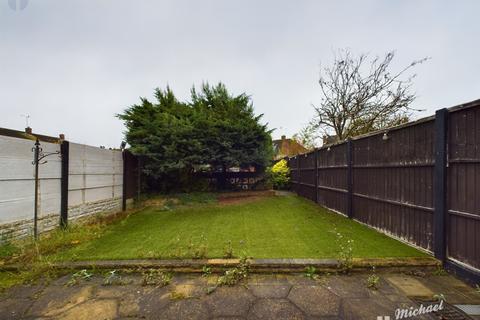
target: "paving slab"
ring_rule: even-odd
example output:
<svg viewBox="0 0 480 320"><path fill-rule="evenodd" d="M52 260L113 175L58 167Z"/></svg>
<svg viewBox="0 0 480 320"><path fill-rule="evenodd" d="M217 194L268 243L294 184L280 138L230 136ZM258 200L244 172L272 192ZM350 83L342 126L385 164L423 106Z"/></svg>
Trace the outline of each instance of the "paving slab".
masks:
<svg viewBox="0 0 480 320"><path fill-rule="evenodd" d="M63 313L56 315L55 318L61 320L79 320L102 319L113 319L117 317L117 301L110 299L104 299L102 300L91 300L84 303L76 305L69 309Z"/></svg>
<svg viewBox="0 0 480 320"><path fill-rule="evenodd" d="M131 317L137 316L140 312L140 308L139 304L141 299L149 292L148 288L131 285L112 285L108 286L100 286L95 290L94 295L94 299L115 299L118 303L118 311L120 316Z"/></svg>
<svg viewBox="0 0 480 320"><path fill-rule="evenodd" d="M145 288L145 292L140 299L138 304L139 308L138 312L140 316L145 318L150 319L161 313L164 308L171 302L170 295L170 291L168 286L162 287L153 287L147 286Z"/></svg>
<svg viewBox="0 0 480 320"><path fill-rule="evenodd" d="M77 305L89 300L92 296L94 287L90 285L84 286L76 286L72 287L60 286L51 286L46 288L41 295L33 304L27 315L53 317L58 315Z"/></svg>
<svg viewBox="0 0 480 320"><path fill-rule="evenodd" d="M189 298L198 298L204 295L205 293L205 286L203 286L192 284L173 284L169 286L170 290L171 297L174 299L174 297Z"/></svg>
<svg viewBox="0 0 480 320"><path fill-rule="evenodd" d="M354 276L344 275L342 276L332 276L327 278L325 282L325 286L331 291L341 297L350 298L369 298L371 290L369 290L365 284L366 279L363 275L359 276Z"/></svg>
<svg viewBox="0 0 480 320"><path fill-rule="evenodd" d="M391 319L395 319L394 314L394 310L393 305L389 303L385 303L385 300L381 301L377 301L372 299L364 298L351 298L353 299L344 300L339 314L339 318L346 320L367 319L376 319L380 316L382 317L386 316L390 316Z"/></svg>
<svg viewBox="0 0 480 320"><path fill-rule="evenodd" d="M338 315L340 303L340 298L328 289L318 285L311 285L307 286L293 286L287 298L291 301L305 313L305 314L313 316L333 316Z"/></svg>
<svg viewBox="0 0 480 320"><path fill-rule="evenodd" d="M293 285L287 284L252 284L247 286L255 297L260 298L286 298L288 295L292 286Z"/></svg>
<svg viewBox="0 0 480 320"><path fill-rule="evenodd" d="M8 292L8 297L11 298L21 299L24 298L34 298L39 294L45 289L45 285L43 284L34 284L32 285L19 285L10 289ZM3 294L4 293L0 294L0 300L1 298Z"/></svg>
<svg viewBox="0 0 480 320"><path fill-rule="evenodd" d="M209 310L207 304L203 301L196 299L187 299L183 300L177 301L166 306L166 308L159 313L155 314L153 318L157 319L176 320L180 319L191 320L198 320L209 319L211 318Z"/></svg>
<svg viewBox="0 0 480 320"><path fill-rule="evenodd" d="M387 315L392 319L396 319L395 312L398 308L405 309L414 308L418 307L418 304L410 300L398 301L391 301L397 299L389 299L385 296L380 295L376 297L374 296L369 299L352 299L344 300L340 314L340 318L345 320L354 319L376 319L381 316L383 320ZM430 315L424 315L422 316L415 316L410 319L420 320L437 319Z"/></svg>
<svg viewBox="0 0 480 320"><path fill-rule="evenodd" d="M432 299L435 294L434 292L413 276L403 275L387 275L386 278L389 282L402 291L406 296L411 297L427 299Z"/></svg>
<svg viewBox="0 0 480 320"><path fill-rule="evenodd" d="M248 319L306 319L306 316L292 303L288 300L284 299L260 299L254 304L248 315Z"/></svg>
<svg viewBox="0 0 480 320"><path fill-rule="evenodd" d="M233 287L222 287L218 288L205 299L206 302L210 308L214 317L246 316L248 311L255 300L254 295L249 290L242 286L235 286Z"/></svg>
<svg viewBox="0 0 480 320"><path fill-rule="evenodd" d="M456 304L460 304L464 303L469 304L480 304L480 295L475 289L459 280L451 276L447 275L441 276L432 276L425 278L419 278L419 281L431 290L437 294L443 294L449 303Z"/></svg>
<svg viewBox="0 0 480 320"><path fill-rule="evenodd" d="M23 319L26 312L29 309L33 302L29 299L25 298L9 298L0 301L0 319Z"/></svg>

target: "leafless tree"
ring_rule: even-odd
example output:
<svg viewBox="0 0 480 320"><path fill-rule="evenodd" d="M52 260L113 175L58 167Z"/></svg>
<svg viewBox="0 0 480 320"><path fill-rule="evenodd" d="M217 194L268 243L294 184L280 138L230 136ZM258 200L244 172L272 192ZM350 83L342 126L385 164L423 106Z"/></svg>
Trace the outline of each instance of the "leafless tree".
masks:
<svg viewBox="0 0 480 320"><path fill-rule="evenodd" d="M319 81L322 97L320 105L314 105L315 115L310 125L324 134L335 134L338 140L343 140L353 136L407 122L414 111L421 111L409 107L416 97L411 90L412 81L416 74L406 75L410 69L419 64L425 62L428 58L414 61L397 73L390 73L390 65L395 55L394 51L388 52L382 59L378 56L368 61L368 54L362 54L354 57L349 50L341 50L335 57L333 66L322 68Z"/></svg>
<svg viewBox="0 0 480 320"><path fill-rule="evenodd" d="M302 128L299 132L294 134L292 137L296 142L300 144L304 147L310 150L316 149L314 148L317 147L317 141L318 137L315 133L315 129L312 125L307 125Z"/></svg>

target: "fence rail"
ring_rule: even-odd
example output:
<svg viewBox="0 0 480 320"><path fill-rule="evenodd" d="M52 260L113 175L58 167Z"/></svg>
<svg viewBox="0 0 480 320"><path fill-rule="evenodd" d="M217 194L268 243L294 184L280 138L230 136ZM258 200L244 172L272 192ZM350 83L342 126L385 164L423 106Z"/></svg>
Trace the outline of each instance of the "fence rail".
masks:
<svg viewBox="0 0 480 320"><path fill-rule="evenodd" d="M480 281L480 99L472 102L451 108L438 110L435 116L426 118L400 126L362 136L337 144L323 147L312 152L287 159L291 170L292 189L298 194L328 208L373 227L385 233L408 242L433 254L449 268L475 281Z"/></svg>

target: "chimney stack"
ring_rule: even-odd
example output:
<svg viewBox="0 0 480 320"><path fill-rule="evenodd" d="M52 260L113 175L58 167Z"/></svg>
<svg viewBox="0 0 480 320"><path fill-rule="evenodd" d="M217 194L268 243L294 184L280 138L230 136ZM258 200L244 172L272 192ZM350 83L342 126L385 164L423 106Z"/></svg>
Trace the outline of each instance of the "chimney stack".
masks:
<svg viewBox="0 0 480 320"><path fill-rule="evenodd" d="M283 134L281 137L281 140L285 140L286 138L285 134L284 136Z"/></svg>
<svg viewBox="0 0 480 320"><path fill-rule="evenodd" d="M26 127L25 129L25 133L30 134L32 134L32 128L30 127Z"/></svg>
<svg viewBox="0 0 480 320"><path fill-rule="evenodd" d="M59 134L59 139L63 141L65 140L65 135L63 134Z"/></svg>

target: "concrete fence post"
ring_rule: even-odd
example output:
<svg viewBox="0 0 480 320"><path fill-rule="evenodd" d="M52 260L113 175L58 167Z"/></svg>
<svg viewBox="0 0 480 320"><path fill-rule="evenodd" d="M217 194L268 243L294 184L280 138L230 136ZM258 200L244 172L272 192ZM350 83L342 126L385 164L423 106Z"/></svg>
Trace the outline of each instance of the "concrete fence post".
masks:
<svg viewBox="0 0 480 320"><path fill-rule="evenodd" d="M60 215L60 226L65 229L68 225L68 196L69 174L69 141L62 141L60 146L61 160L61 192Z"/></svg>

